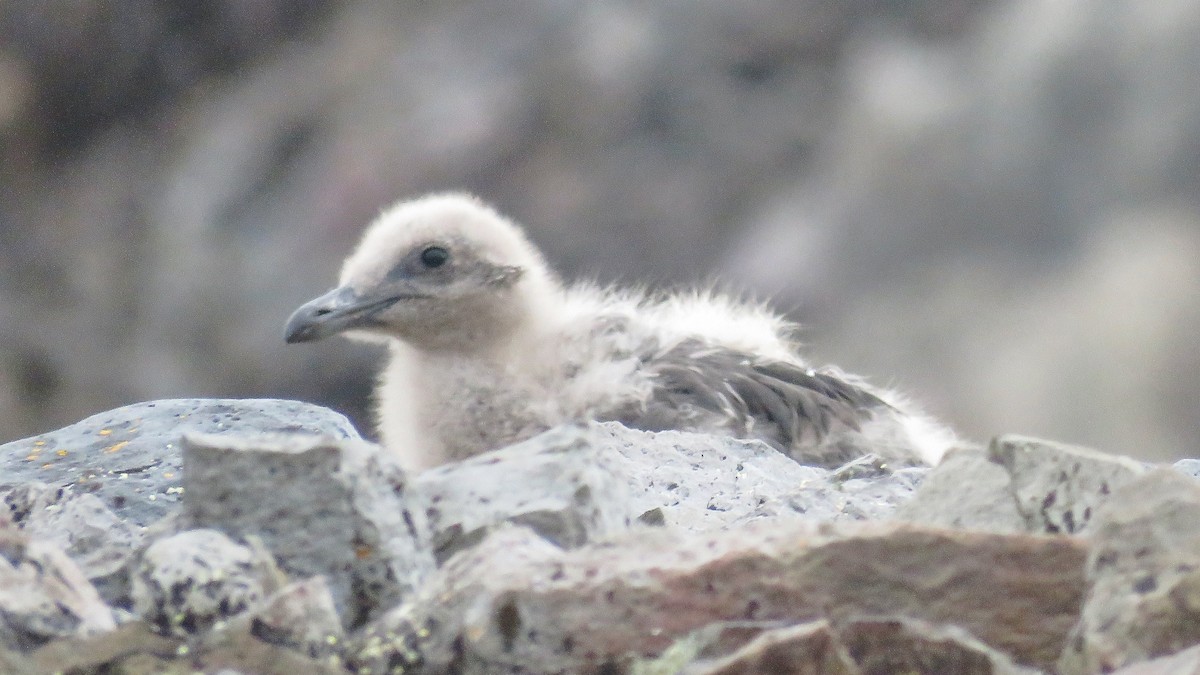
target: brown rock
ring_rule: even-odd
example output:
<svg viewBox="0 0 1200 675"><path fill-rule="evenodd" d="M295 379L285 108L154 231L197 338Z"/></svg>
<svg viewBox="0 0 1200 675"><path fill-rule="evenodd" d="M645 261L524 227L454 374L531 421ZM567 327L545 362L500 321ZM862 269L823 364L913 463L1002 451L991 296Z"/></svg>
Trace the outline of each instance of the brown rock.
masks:
<svg viewBox="0 0 1200 675"><path fill-rule="evenodd" d="M984 644L966 632L953 626L937 626L920 621L906 619L855 620L837 628L837 638L857 668L853 672L865 675L889 675L894 673L976 675L1015 675L1034 672L1016 665L1004 654Z"/></svg>
<svg viewBox="0 0 1200 675"><path fill-rule="evenodd" d="M1016 666L1007 657L953 626L935 626L921 621L901 619L863 619L832 626L826 620L766 631L727 657L706 664L699 662L684 670L685 675L752 675L758 673L788 673L822 675L890 675L896 673L937 675L947 673L958 675L1017 675L1034 671Z"/></svg>
<svg viewBox="0 0 1200 675"><path fill-rule="evenodd" d="M753 675L757 673L793 673L797 675L857 675L857 672L839 652L835 637L828 621L816 621L766 631L734 653L722 659L706 663L702 662L694 664L682 671L686 675Z"/></svg>
<svg viewBox="0 0 1200 675"><path fill-rule="evenodd" d="M615 542L564 552L519 529L502 530L476 548L452 559L416 597L370 626L357 650L357 663L374 669L399 664L424 672L439 672L452 666L467 672L492 672L521 667L530 672L589 672L626 665L633 656L657 656L679 638L714 621L745 619L800 623L826 618L838 623L864 616L906 616L935 624L952 623L1023 664L1046 667L1056 659L1083 600L1085 544L1072 538L989 534L876 523L851 523L823 527L799 522L776 523L705 535L643 529Z"/></svg>
<svg viewBox="0 0 1200 675"><path fill-rule="evenodd" d="M112 631L96 636L58 640L44 646L31 655L33 663L28 672L50 673L69 672L105 672L105 665L134 659L139 655L157 654L162 655L175 654L183 643L180 639L160 635L148 624L139 620L124 624Z"/></svg>
<svg viewBox="0 0 1200 675"><path fill-rule="evenodd" d="M315 659L324 659L337 655L344 640L344 635L331 593L323 576L309 579L289 584L268 598L248 619L248 629L251 635L263 642L290 648Z"/></svg>

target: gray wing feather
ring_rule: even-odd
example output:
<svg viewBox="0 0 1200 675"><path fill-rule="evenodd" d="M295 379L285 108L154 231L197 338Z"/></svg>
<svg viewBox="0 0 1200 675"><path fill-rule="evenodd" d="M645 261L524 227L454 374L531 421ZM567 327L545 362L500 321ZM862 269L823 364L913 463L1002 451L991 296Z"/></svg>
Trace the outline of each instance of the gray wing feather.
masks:
<svg viewBox="0 0 1200 675"><path fill-rule="evenodd" d="M651 378L653 389L647 401L635 411L628 411L619 418L629 426L648 430L724 428L735 434L757 436L786 452L805 442L818 443L838 427L859 430L861 422L888 405L869 392L833 374L809 370L790 363L765 360L747 353L708 345L697 340L688 340L669 350L649 353L643 359L643 368Z"/></svg>

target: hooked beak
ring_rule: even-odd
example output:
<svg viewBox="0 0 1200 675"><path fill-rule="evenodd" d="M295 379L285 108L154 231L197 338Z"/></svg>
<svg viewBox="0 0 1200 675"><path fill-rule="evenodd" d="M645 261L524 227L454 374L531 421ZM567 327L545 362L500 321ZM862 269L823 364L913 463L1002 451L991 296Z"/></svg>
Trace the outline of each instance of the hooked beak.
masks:
<svg viewBox="0 0 1200 675"><path fill-rule="evenodd" d="M285 342L292 343L315 341L353 328L373 325L374 315L408 296L402 295L378 296L374 295L360 296L352 287L344 286L335 289L308 302L297 309L288 320L285 327Z"/></svg>

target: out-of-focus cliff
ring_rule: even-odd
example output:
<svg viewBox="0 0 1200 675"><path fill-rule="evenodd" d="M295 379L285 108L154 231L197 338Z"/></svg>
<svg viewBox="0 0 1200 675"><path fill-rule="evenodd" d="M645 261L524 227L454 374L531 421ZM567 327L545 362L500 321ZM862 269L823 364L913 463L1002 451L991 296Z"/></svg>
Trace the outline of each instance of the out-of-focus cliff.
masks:
<svg viewBox="0 0 1200 675"><path fill-rule="evenodd" d="M0 441L18 438L130 401L173 396L291 396L334 406L362 422L376 353L342 341L286 348L280 329L291 308L328 287L364 223L393 199L435 189L470 188L522 222L563 274L664 283L719 278L768 296L803 323L813 356L906 388L970 437L1018 430L1153 458L1196 453L1200 427L1200 238L1200 1L934 0L886 3L669 1L650 5L622 2L404 3L255 0L191 3L14 0L0 9Z"/></svg>

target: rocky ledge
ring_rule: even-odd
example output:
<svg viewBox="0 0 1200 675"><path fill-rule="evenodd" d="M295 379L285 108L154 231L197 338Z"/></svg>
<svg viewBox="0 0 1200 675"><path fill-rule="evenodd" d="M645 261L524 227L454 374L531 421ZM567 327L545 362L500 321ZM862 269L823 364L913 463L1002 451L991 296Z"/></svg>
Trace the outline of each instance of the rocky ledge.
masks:
<svg viewBox="0 0 1200 675"><path fill-rule="evenodd" d="M272 400L175 400L138 404L98 415L56 432L0 446L0 491L7 507L0 516L0 672L488 673L838 673L1200 673L1200 465L1195 459L1162 468L1081 448L1016 436L997 437L988 448L956 449L935 469L891 467L869 456L832 471L799 465L760 443L676 432L644 433L609 424L554 429L526 442L417 475L405 475L336 413L306 404Z"/></svg>

